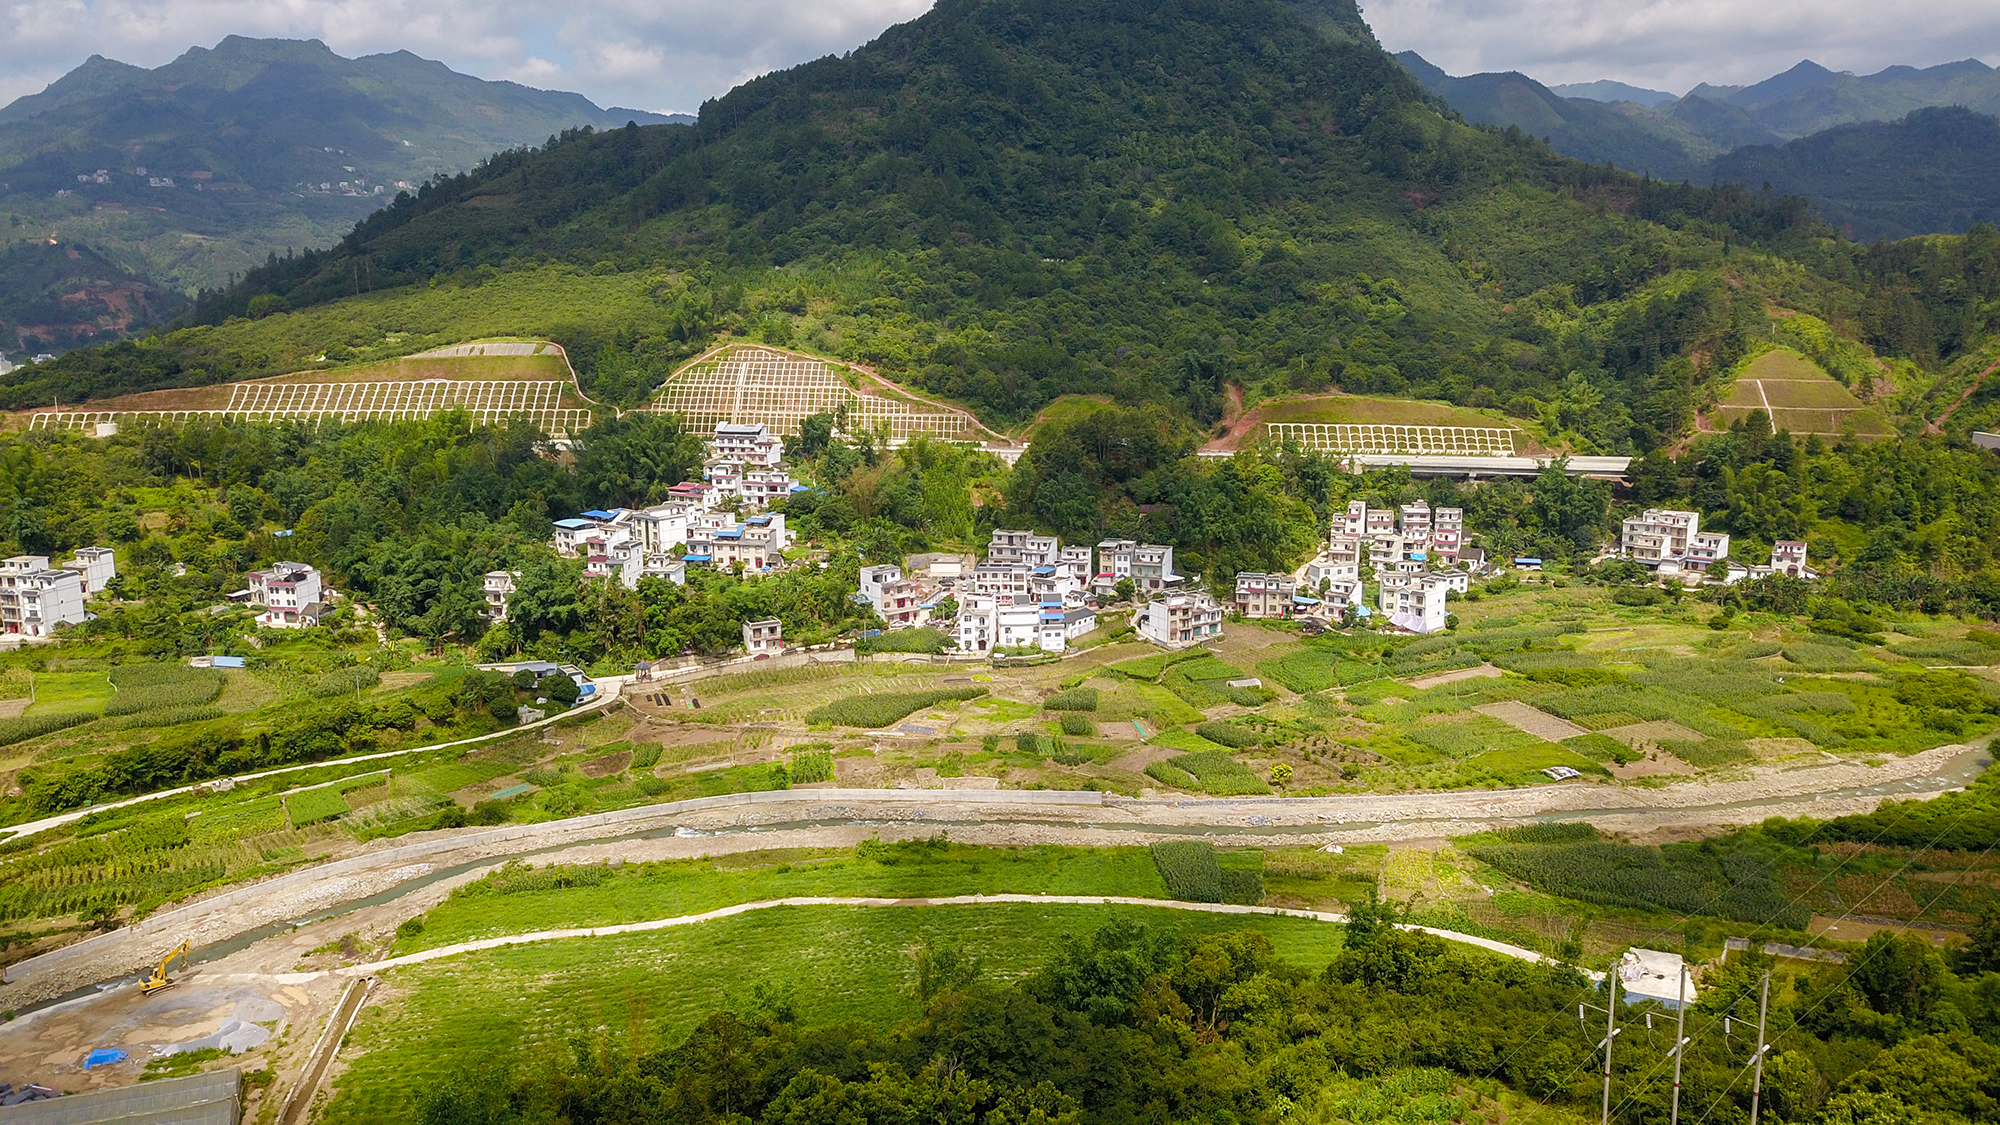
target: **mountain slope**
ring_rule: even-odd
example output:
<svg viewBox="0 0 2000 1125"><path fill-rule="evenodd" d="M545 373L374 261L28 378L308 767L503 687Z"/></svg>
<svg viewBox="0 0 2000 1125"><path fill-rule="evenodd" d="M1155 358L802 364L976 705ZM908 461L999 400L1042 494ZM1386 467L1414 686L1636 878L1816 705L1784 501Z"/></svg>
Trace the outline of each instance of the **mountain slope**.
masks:
<svg viewBox="0 0 2000 1125"><path fill-rule="evenodd" d="M153 71L95 57L44 90L0 108L0 239L86 241L122 268L176 288L219 287L276 251L327 243L400 191L438 173L462 171L494 151L534 143L569 128L666 121L657 115L601 110L580 96L470 78L405 52L348 60L316 42L228 38L211 50L197 48ZM0 319L18 319L20 311L0 308Z"/></svg>
<svg viewBox="0 0 2000 1125"><path fill-rule="evenodd" d="M1934 232L1962 233L1976 223L2000 223L2000 120L1961 108L1920 109L1898 122L1845 125L1777 146L1745 147L1717 160L1714 175L1743 183L1768 183L1776 190L1813 199L1824 217L1860 240L1893 239Z"/></svg>
<svg viewBox="0 0 2000 1125"><path fill-rule="evenodd" d="M1563 411L1604 447L1658 440L1688 414L1688 382L1733 355L1725 235L1739 247L1811 232L1796 203L1665 186L1555 158L1537 138L1465 126L1373 41L1351 4L1296 5L1272 0L950 0L850 53L758 79L705 106L695 128L622 128L498 158L373 215L333 249L260 268L230 294L204 299L196 326L164 338L74 355L3 388L8 402L235 377L310 359L371 357L440 337L534 332L562 339L592 394L632 404L671 364L727 332L862 362L1010 424L1066 392L1101 393L1219 421L1229 384L1267 394L1345 390L1442 398L1534 416L1567 394L1590 407Z"/></svg>
<svg viewBox="0 0 2000 1125"><path fill-rule="evenodd" d="M1676 95L1663 91L1634 86L1613 80L1598 80L1593 82L1561 84L1548 87L1560 97L1603 102L1627 102L1653 108L1669 105L1678 99Z"/></svg>
<svg viewBox="0 0 2000 1125"><path fill-rule="evenodd" d="M1614 105L1587 98L1564 97L1519 72L1486 73L1454 78L1412 51L1395 56L1420 80L1472 123L1517 127L1533 136L1545 137L1559 154L1594 163L1607 163L1669 179L1691 178L1713 156L1727 149L1710 141L1671 114L1631 103Z"/></svg>

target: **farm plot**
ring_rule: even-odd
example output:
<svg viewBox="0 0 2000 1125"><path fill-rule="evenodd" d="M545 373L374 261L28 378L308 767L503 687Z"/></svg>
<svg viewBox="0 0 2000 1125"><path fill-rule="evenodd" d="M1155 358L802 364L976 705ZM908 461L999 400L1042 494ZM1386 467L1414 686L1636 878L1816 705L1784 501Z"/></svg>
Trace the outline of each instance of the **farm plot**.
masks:
<svg viewBox="0 0 2000 1125"><path fill-rule="evenodd" d="M917 1015L919 1003L911 989L914 948L948 945L979 950L984 976L1002 983L1026 974L1048 958L1050 934L1089 932L1116 920L1189 936L1248 929L1268 934L1278 954L1312 972L1323 968L1339 949L1342 928L1310 920L1266 915L1213 915L1146 907L996 905L974 907L782 908L666 931L514 947L457 957L395 971L400 999L366 1008L350 1037L358 1056L335 1082L334 1098L317 1120L336 1125L415 1119L417 1095L495 1059L531 1057L541 1050L565 1049L572 1036L605 1027L628 1029L643 1042L674 1043L710 1011L740 1006L758 985L792 993L802 1022L854 1019L885 1022Z"/></svg>
<svg viewBox="0 0 2000 1125"><path fill-rule="evenodd" d="M1842 435L1848 431L1863 437L1885 436L1893 431L1879 409L1869 406L1805 357L1784 348L1760 355L1739 374L1729 394L1713 412L1712 423L1719 429L1747 417L1753 411L1765 411L1774 429L1800 434Z"/></svg>

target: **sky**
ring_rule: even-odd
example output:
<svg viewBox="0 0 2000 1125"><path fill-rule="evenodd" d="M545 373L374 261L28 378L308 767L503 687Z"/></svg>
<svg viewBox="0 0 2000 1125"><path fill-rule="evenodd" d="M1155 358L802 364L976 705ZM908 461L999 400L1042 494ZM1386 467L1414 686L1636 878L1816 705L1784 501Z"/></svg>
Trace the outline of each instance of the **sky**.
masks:
<svg viewBox="0 0 2000 1125"><path fill-rule="evenodd" d="M581 93L603 106L690 112L749 77L858 46L890 25L922 14L930 0L573 0L556 6L541 0L203 0L0 0L0 104L41 89L93 53L149 68L228 35L317 38L347 56L405 49L477 76ZM1783 71L1803 58L1863 74L1894 64L1929 65L1973 56L2000 63L2000 4L1990 0L1371 0L1364 13L1390 50L1416 50L1452 74L1517 69L1550 84L1609 78L1679 94L1702 81L1743 85Z"/></svg>

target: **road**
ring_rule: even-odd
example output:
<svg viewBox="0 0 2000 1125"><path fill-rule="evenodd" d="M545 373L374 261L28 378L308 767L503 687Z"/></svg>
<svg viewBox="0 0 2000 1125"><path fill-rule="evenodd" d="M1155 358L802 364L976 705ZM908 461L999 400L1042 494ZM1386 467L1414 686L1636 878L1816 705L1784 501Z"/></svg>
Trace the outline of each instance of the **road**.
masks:
<svg viewBox="0 0 2000 1125"><path fill-rule="evenodd" d="M1687 838L1779 816L1832 816L1872 810L1885 797L1923 797L1966 784L1985 760L1983 747L1961 744L1873 766L1841 760L1766 765L1731 780L1644 788L1575 783L1511 790L1292 798L1124 798L1096 792L808 789L727 795L494 829L427 832L245 886L224 889L137 923L9 966L0 989L0 1008L18 1009L122 976L185 938L196 948L196 960L238 961L240 954L266 958L274 970L294 964L299 952L353 931L382 933L440 901L450 890L513 858L536 863L643 862L782 848L849 847L875 834L890 840L948 830L956 841L997 846L1135 845L1199 834L1243 845L1286 847L1446 838L1505 825L1554 820L1586 821L1636 839Z"/></svg>

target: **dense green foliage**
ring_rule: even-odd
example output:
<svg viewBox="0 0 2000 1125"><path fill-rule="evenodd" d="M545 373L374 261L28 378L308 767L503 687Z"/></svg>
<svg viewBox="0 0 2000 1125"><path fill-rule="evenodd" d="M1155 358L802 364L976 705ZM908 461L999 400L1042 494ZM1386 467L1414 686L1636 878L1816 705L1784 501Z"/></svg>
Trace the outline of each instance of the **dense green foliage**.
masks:
<svg viewBox="0 0 2000 1125"><path fill-rule="evenodd" d="M1598 840L1594 832L1581 833L1588 838L1544 842L1530 829L1523 839L1510 831L1497 832L1498 842L1467 846L1466 852L1520 881L1562 896L1583 901L1665 910L1687 915L1706 914L1757 924L1775 924L1795 929L1803 928L1812 911L1786 897L1775 878L1776 856L1741 838L1721 845L1708 841L1651 848Z"/></svg>
<svg viewBox="0 0 2000 1125"><path fill-rule="evenodd" d="M1772 184L1773 190L1812 198L1824 218L1860 240L1896 239L1930 233L1964 233L1975 224L2000 222L2000 197L1994 186L2000 175L2000 120L1959 106L1919 110L1898 121L1845 125L1780 145L1741 148L1714 162L1716 175L1737 182Z"/></svg>
<svg viewBox="0 0 2000 1125"><path fill-rule="evenodd" d="M1312 1122L1485 1120L1488 1109L1435 1107L1430 1094L1449 1083L1410 1076L1403 1067L1440 1067L1456 1075L1469 1103L1495 1079L1540 1102L1581 1112L1596 1107L1595 1029L1573 1015L1593 990L1569 969L1514 962L1389 927L1367 911L1367 924L1349 927L1349 944L1320 975L1284 963L1262 933L1235 932L1180 938L1121 922L1084 937L1065 935L1043 967L1009 986L987 982L963 949L924 949L917 955L913 987L921 1014L897 1024L806 1024L795 1015L796 994L769 990L703 1020L682 1041L654 1044L639 1035L587 1035L534 1063L490 1064L422 1093L418 1121L438 1125L638 1120L787 1122L948 1120L978 1125L1256 1121L1283 1115ZM1850 965L1781 969L1772 989L1773 1045L1762 1090L1764 1110L1801 1125L1912 1121L1952 1125L1991 1120L1999 1055L1995 977L1956 974L1923 942L1879 934ZM1703 1119L1745 1120L1750 1096L1739 1040L1723 1035L1722 1016L1754 1017L1761 963L1737 959L1705 982L1683 1068L1682 1110ZM1659 1062L1662 1032L1635 1024L1613 1056L1614 1121L1628 1125L1664 1119L1670 1088ZM1355 1088L1355 1079L1387 1079L1384 1089Z"/></svg>

